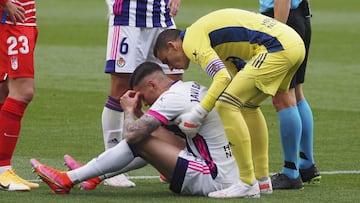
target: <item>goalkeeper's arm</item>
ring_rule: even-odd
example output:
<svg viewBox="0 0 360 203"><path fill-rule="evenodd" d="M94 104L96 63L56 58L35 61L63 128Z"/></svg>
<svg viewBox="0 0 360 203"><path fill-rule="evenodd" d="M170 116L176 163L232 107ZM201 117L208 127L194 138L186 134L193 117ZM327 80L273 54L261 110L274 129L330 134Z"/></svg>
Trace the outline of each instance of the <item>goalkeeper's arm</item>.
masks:
<svg viewBox="0 0 360 203"><path fill-rule="evenodd" d="M226 68L223 68L217 72L213 78L213 81L210 86L207 93L201 102L202 103L200 103L203 108L209 112L213 109L214 106L217 99L225 89L227 87L231 80L231 77L229 73Z"/></svg>

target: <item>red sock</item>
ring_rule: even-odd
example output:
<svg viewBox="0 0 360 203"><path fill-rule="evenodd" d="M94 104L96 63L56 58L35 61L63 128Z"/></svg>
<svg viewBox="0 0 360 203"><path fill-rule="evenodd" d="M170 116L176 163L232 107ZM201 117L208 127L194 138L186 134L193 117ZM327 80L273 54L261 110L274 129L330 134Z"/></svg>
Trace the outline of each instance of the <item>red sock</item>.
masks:
<svg viewBox="0 0 360 203"><path fill-rule="evenodd" d="M14 152L19 135L20 130L21 126L21 120L23 116L25 110L28 104L8 97L5 101L0 111L0 166L6 166L11 165L11 159Z"/></svg>

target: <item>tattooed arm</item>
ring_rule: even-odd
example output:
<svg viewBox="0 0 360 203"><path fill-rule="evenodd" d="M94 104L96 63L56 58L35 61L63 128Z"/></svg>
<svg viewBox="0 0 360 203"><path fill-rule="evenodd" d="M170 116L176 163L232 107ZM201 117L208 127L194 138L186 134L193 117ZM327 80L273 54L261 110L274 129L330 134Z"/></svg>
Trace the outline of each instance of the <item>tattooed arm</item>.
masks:
<svg viewBox="0 0 360 203"><path fill-rule="evenodd" d="M134 113L130 111L126 111L125 114L125 119L124 136L128 143L131 144L135 144L143 140L144 139L157 129L161 124L159 120L152 116L147 114L145 114L135 121L135 117Z"/></svg>
<svg viewBox="0 0 360 203"><path fill-rule="evenodd" d="M161 122L153 116L145 114L138 119L136 119L136 113L139 112L139 108L141 108L140 102L140 96L139 92L134 92L136 91L129 90L121 97L120 102L121 106L123 109L125 114L124 129L124 134L123 132L125 138L129 144L134 144L141 141L148 136L160 126Z"/></svg>

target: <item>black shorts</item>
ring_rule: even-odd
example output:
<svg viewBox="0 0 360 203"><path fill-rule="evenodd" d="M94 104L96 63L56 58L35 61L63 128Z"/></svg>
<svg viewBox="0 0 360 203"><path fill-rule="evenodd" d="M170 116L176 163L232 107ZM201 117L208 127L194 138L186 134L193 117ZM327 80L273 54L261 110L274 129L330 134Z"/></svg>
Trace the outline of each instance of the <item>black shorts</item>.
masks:
<svg viewBox="0 0 360 203"><path fill-rule="evenodd" d="M297 84L302 84L303 82L304 84L307 61L311 38L311 25L310 21L311 13L308 2L307 0L303 0L299 7L295 9L291 9L289 15L287 22L287 25L291 27L300 35L304 42L306 50L306 52L304 60L295 74L290 84L290 88L294 88ZM263 14L274 18L274 14L273 10L272 10L262 13Z"/></svg>

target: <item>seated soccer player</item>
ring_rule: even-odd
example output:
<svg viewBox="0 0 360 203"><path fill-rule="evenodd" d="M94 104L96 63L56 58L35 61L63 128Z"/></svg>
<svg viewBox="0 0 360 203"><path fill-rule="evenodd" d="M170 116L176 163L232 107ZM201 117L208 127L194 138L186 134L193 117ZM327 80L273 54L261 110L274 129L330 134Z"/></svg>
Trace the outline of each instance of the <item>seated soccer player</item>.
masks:
<svg viewBox="0 0 360 203"><path fill-rule="evenodd" d="M174 81L165 75L160 67L156 63L146 62L138 66L132 76L130 84L131 89L120 98L120 103L125 113L124 140L114 147L104 152L83 166L67 172L59 171L43 164L34 159L30 160L36 172L51 189L53 193L68 194L74 185L90 179L95 184L108 177L131 170L130 164L136 157L141 157L153 166L168 179L172 192L187 195L201 195L206 196L211 192L226 188L240 181L235 159L232 155L231 148L225 134L224 129L218 114L215 109L207 115L197 134L190 136L185 134L186 148L181 139L172 132L162 126L178 123L177 117L188 111L203 98L206 92L204 87L195 82ZM259 185L251 186L244 185L244 189L237 197L260 197ZM144 114L141 109L141 103L152 106Z"/></svg>

